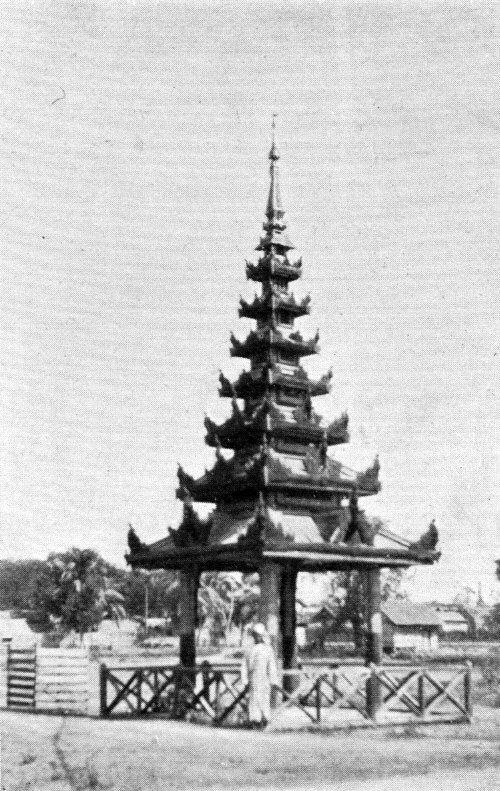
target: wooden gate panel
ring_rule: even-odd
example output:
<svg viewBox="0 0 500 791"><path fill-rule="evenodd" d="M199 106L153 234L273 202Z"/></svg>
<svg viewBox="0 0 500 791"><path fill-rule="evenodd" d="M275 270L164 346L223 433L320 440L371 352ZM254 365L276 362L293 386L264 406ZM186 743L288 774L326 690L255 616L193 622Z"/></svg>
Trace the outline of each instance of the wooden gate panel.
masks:
<svg viewBox="0 0 500 791"><path fill-rule="evenodd" d="M7 708L31 709L35 707L36 665L36 651L35 647L19 648L9 646L7 656Z"/></svg>
<svg viewBox="0 0 500 791"><path fill-rule="evenodd" d="M37 652L37 663L35 703L37 709L51 711L67 711L75 713L86 713L88 705L89 693L89 660L87 651L83 649L40 648Z"/></svg>

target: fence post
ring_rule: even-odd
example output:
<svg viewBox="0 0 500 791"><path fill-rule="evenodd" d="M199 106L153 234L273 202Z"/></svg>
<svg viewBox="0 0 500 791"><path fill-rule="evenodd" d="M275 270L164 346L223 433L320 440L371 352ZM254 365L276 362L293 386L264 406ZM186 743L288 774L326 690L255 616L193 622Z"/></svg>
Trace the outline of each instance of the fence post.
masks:
<svg viewBox="0 0 500 791"><path fill-rule="evenodd" d="M466 668L464 678L464 702L466 710L468 714L469 718L471 718L473 713L471 694L472 670L472 664L469 660L466 663Z"/></svg>
<svg viewBox="0 0 500 791"><path fill-rule="evenodd" d="M366 681L366 692L367 714L370 719L374 722L376 722L379 708L381 703L380 686L380 682L378 676L378 667L372 664L370 667L370 674Z"/></svg>
<svg viewBox="0 0 500 791"><path fill-rule="evenodd" d="M425 681L424 676L422 671L420 669L418 679L418 706L421 716L423 717L425 713L425 694L424 685Z"/></svg>
<svg viewBox="0 0 500 791"><path fill-rule="evenodd" d="M320 723L321 721L321 676L319 676L316 682L316 714L317 722Z"/></svg>
<svg viewBox="0 0 500 791"><path fill-rule="evenodd" d="M143 671L140 667L137 674L137 713L139 716L142 712L142 693Z"/></svg>
<svg viewBox="0 0 500 791"><path fill-rule="evenodd" d="M107 667L105 663L101 663L99 672L100 684L100 716L104 718L109 716L108 708L107 703Z"/></svg>

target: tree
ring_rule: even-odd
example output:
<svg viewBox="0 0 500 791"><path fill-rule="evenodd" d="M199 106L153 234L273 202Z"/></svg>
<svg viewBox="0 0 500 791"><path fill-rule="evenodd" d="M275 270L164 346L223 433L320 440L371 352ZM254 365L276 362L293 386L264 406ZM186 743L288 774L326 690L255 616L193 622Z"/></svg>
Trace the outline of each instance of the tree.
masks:
<svg viewBox="0 0 500 791"><path fill-rule="evenodd" d="M366 580L363 572L357 571L333 572L330 576L330 591L326 602L334 614L334 619L327 631L331 633L336 633L346 624L351 624L356 652L363 652L366 646L367 630L366 595ZM396 568L383 570L381 577L381 597L382 601L396 598L403 599L407 596L401 589L404 573L402 569Z"/></svg>
<svg viewBox="0 0 500 791"><path fill-rule="evenodd" d="M484 619L484 629L487 633L490 638L495 639L500 639L500 604L497 603L491 607L491 609Z"/></svg>
<svg viewBox="0 0 500 791"><path fill-rule="evenodd" d="M45 561L39 560L0 560L0 610L18 610L23 611L29 609L30 601L35 589L38 577L42 574L45 567Z"/></svg>
<svg viewBox="0 0 500 791"><path fill-rule="evenodd" d="M387 568L382 571L381 578L381 597L382 601L386 601L389 599L408 599L407 593L403 590L402 586L404 579L404 570L400 568Z"/></svg>
<svg viewBox="0 0 500 791"><path fill-rule="evenodd" d="M258 609L259 595L258 579L256 575L242 575L235 573L207 572L201 576L198 600L198 609L201 621L210 623L212 638L227 640L232 626L238 626L242 629L255 615Z"/></svg>
<svg viewBox="0 0 500 791"><path fill-rule="evenodd" d="M66 634L72 631L76 632L82 641L84 634L97 628L105 615L117 619L124 617L123 596L119 591L111 587L109 580L110 567L94 550L74 548L67 552L50 554L44 568L38 579L30 602L32 611L28 619L29 623L43 630Z"/></svg>
<svg viewBox="0 0 500 791"><path fill-rule="evenodd" d="M161 570L152 572L136 570L116 570L116 575L113 579L114 585L124 597L123 604L128 616L144 616L145 612L146 590L147 588L148 612L149 617L165 617L166 613L175 620L177 606L176 597L173 590L176 586L177 576L175 572Z"/></svg>

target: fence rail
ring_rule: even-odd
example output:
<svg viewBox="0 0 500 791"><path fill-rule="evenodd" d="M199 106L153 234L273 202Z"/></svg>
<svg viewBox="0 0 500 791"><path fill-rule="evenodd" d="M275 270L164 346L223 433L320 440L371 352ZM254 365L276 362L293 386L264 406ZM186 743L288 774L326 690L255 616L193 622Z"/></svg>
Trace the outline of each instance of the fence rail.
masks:
<svg viewBox="0 0 500 791"><path fill-rule="evenodd" d="M276 687L271 722L275 726L293 726L310 723L329 726L360 723L469 721L472 715L471 698L471 665L431 671L423 667L403 668L378 666L364 667L314 667L306 669L283 671L280 684ZM109 667L102 663L100 673L101 717L161 714L174 718L193 719L217 724L243 722L247 720L249 688L242 683L239 668L232 665L212 665L205 663L192 669L179 666Z"/></svg>

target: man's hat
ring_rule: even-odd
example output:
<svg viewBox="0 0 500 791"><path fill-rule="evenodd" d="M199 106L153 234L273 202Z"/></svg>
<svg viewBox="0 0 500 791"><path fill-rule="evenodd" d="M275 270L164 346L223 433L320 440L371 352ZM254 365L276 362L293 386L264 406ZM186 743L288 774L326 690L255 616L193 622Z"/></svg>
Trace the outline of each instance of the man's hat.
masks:
<svg viewBox="0 0 500 791"><path fill-rule="evenodd" d="M257 623L252 626L251 631L254 634L258 635L262 637L265 637L267 633L265 626L261 623Z"/></svg>

